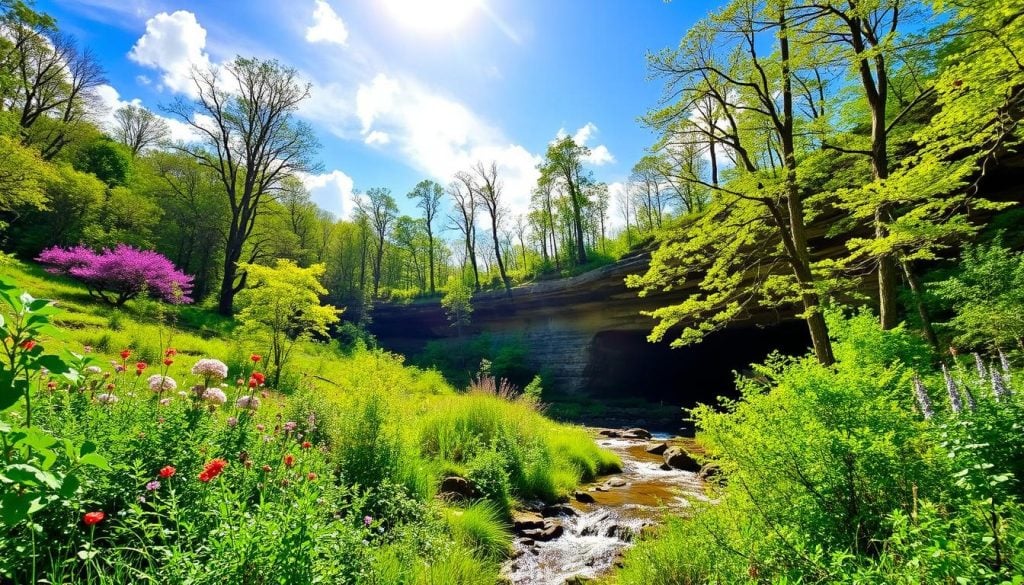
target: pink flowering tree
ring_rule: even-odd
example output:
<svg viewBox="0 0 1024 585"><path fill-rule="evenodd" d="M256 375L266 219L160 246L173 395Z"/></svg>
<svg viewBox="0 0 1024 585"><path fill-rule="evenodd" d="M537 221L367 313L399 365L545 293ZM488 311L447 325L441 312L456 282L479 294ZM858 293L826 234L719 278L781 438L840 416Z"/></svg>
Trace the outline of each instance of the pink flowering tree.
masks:
<svg viewBox="0 0 1024 585"><path fill-rule="evenodd" d="M107 249L97 252L83 246L67 248L54 247L43 251L36 260L48 266L47 270L52 273L67 275L83 283L90 294L116 306L120 306L129 300L144 294L176 304L193 302L190 297L193 277L178 270L168 258L154 251L142 250L120 243L113 250Z"/></svg>

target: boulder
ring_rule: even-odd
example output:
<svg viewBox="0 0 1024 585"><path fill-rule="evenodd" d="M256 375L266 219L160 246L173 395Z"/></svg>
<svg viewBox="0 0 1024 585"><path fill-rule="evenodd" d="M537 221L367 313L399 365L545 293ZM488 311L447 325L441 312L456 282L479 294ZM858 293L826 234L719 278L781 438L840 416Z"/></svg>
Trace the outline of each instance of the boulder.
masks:
<svg viewBox="0 0 1024 585"><path fill-rule="evenodd" d="M721 478L721 470L717 465L711 464L705 464L700 470L698 474L698 478L704 481L715 481Z"/></svg>
<svg viewBox="0 0 1024 585"><path fill-rule="evenodd" d="M667 449L663 454L665 463L675 469L694 472L699 472L702 466L692 457L688 454L681 447L673 446Z"/></svg>
<svg viewBox="0 0 1024 585"><path fill-rule="evenodd" d="M617 430L611 429L601 429L598 434L605 437L612 438L618 438L622 436L621 432Z"/></svg>
<svg viewBox="0 0 1024 585"><path fill-rule="evenodd" d="M668 445L664 441L659 443L651 443L646 446L645 451L653 455L661 455L668 449Z"/></svg>
<svg viewBox="0 0 1024 585"><path fill-rule="evenodd" d="M547 506L541 510L541 514L545 517L575 516L577 513L575 509L568 505L564 504L557 504L553 505Z"/></svg>
<svg viewBox="0 0 1024 585"><path fill-rule="evenodd" d="M474 498L476 494L474 487L470 481L464 478L457 476L449 476L442 480L438 494L453 499L462 500Z"/></svg>
<svg viewBox="0 0 1024 585"><path fill-rule="evenodd" d="M662 463L659 467L660 470L667 471L672 471L673 469L671 466L666 463Z"/></svg>
<svg viewBox="0 0 1024 585"><path fill-rule="evenodd" d="M522 535L527 538L542 542L549 541L558 538L563 534L564 530L563 526L559 523L555 522L548 522L541 528L530 529L522 532Z"/></svg>
<svg viewBox="0 0 1024 585"><path fill-rule="evenodd" d="M521 533L526 530L533 529L543 528L545 524L544 518L539 514L532 512L517 512L512 515L513 528L517 533Z"/></svg>
<svg viewBox="0 0 1024 585"><path fill-rule="evenodd" d="M650 432L644 429L640 428L632 428L624 431L620 434L623 438L642 439L646 440L653 438Z"/></svg>
<svg viewBox="0 0 1024 585"><path fill-rule="evenodd" d="M627 481L621 477L612 477L607 480L604 485L607 488L623 487L623 486L627 485Z"/></svg>
<svg viewBox="0 0 1024 585"><path fill-rule="evenodd" d="M576 501L583 503L594 503L595 501L594 497L586 492L576 490L574 494Z"/></svg>

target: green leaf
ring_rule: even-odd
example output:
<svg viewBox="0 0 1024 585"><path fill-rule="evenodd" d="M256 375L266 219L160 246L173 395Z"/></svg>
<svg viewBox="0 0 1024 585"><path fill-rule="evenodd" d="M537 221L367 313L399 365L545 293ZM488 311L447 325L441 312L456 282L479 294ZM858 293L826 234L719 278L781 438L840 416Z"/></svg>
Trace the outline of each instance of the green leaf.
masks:
<svg viewBox="0 0 1024 585"><path fill-rule="evenodd" d="M47 368L51 373L60 375L65 374L71 371L71 367L59 356L52 354L46 354L38 358L37 363L39 366Z"/></svg>
<svg viewBox="0 0 1024 585"><path fill-rule="evenodd" d="M82 465L86 465L98 468L107 471L111 471L109 464L105 458L97 453L90 453L81 457L79 461Z"/></svg>
<svg viewBox="0 0 1024 585"><path fill-rule="evenodd" d="M21 484L27 486L44 486L50 489L55 490L60 489L61 483L54 474L42 470L34 466L27 464L13 464L6 467L0 474L0 478L4 478L12 482Z"/></svg>
<svg viewBox="0 0 1024 585"><path fill-rule="evenodd" d="M70 499L77 493L81 483L75 474L68 474L64 479L63 483L58 491L58 495L65 499Z"/></svg>

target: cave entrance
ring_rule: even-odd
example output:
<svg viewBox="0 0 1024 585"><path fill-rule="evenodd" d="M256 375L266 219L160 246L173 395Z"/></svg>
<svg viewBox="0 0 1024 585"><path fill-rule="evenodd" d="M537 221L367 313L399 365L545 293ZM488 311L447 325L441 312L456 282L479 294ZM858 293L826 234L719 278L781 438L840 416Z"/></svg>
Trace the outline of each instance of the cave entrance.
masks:
<svg viewBox="0 0 1024 585"><path fill-rule="evenodd" d="M788 321L776 325L737 327L714 333L699 344L678 349L671 349L668 342L648 343L645 331L602 331L595 335L590 346L583 391L592 399L614 403L633 401L672 407L673 412L702 403L715 403L718 396L736 397L733 372L748 370L751 363L762 362L774 349L790 355L804 354L811 345L805 323L801 321Z"/></svg>

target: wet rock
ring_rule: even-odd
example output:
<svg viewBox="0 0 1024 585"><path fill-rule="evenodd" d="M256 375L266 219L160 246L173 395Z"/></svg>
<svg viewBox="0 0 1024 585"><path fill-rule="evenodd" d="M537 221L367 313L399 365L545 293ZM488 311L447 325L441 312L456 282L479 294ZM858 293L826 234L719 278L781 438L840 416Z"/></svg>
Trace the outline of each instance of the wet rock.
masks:
<svg viewBox="0 0 1024 585"><path fill-rule="evenodd" d="M541 515L533 512L515 512L512 518L514 529L518 534L530 529L539 529L544 527L545 521Z"/></svg>
<svg viewBox="0 0 1024 585"><path fill-rule="evenodd" d="M721 478L721 470L717 465L711 464L705 464L700 470L698 474L698 478L704 481L715 481Z"/></svg>
<svg viewBox="0 0 1024 585"><path fill-rule="evenodd" d="M623 435L620 431L612 429L601 429L598 434L605 437L612 438L619 438Z"/></svg>
<svg viewBox="0 0 1024 585"><path fill-rule="evenodd" d="M525 530L521 533L529 539L542 542L550 541L559 537L564 533L564 528L560 523L554 522L547 522L543 528L538 528Z"/></svg>
<svg viewBox="0 0 1024 585"><path fill-rule="evenodd" d="M594 503L595 500L593 496L586 492L576 491L574 494L576 501L583 503Z"/></svg>
<svg viewBox="0 0 1024 585"><path fill-rule="evenodd" d="M652 443L647 445L645 451L653 455L661 455L668 449L668 445L664 441L659 443Z"/></svg>
<svg viewBox="0 0 1024 585"><path fill-rule="evenodd" d="M607 480L604 485L609 488L618 487L622 487L628 484L627 483L626 480L620 477L612 477Z"/></svg>
<svg viewBox="0 0 1024 585"><path fill-rule="evenodd" d="M593 580L587 577L580 575L576 575L569 578L564 581L563 585L586 585L594 582Z"/></svg>
<svg viewBox="0 0 1024 585"><path fill-rule="evenodd" d="M476 495L474 487L470 481L464 478L457 476L451 476L443 479L439 489L439 495L453 499L461 500L473 498Z"/></svg>
<svg viewBox="0 0 1024 585"><path fill-rule="evenodd" d="M575 509L568 505L564 504L555 504L557 505L546 506L541 510L541 514L545 517L575 516L577 513Z"/></svg>
<svg viewBox="0 0 1024 585"><path fill-rule="evenodd" d="M686 471L699 472L701 468L700 464L680 447L674 446L668 448L663 454L664 462L673 468Z"/></svg>
<svg viewBox="0 0 1024 585"><path fill-rule="evenodd" d="M674 469L667 463L662 463L658 468L664 471L671 471Z"/></svg>
<svg viewBox="0 0 1024 585"><path fill-rule="evenodd" d="M633 428L625 430L619 435L623 438L640 439L650 439L652 436L650 432L644 429L640 428Z"/></svg>
<svg viewBox="0 0 1024 585"><path fill-rule="evenodd" d="M535 545L535 541L533 539L525 538L521 540L522 545L526 547L531 547Z"/></svg>

